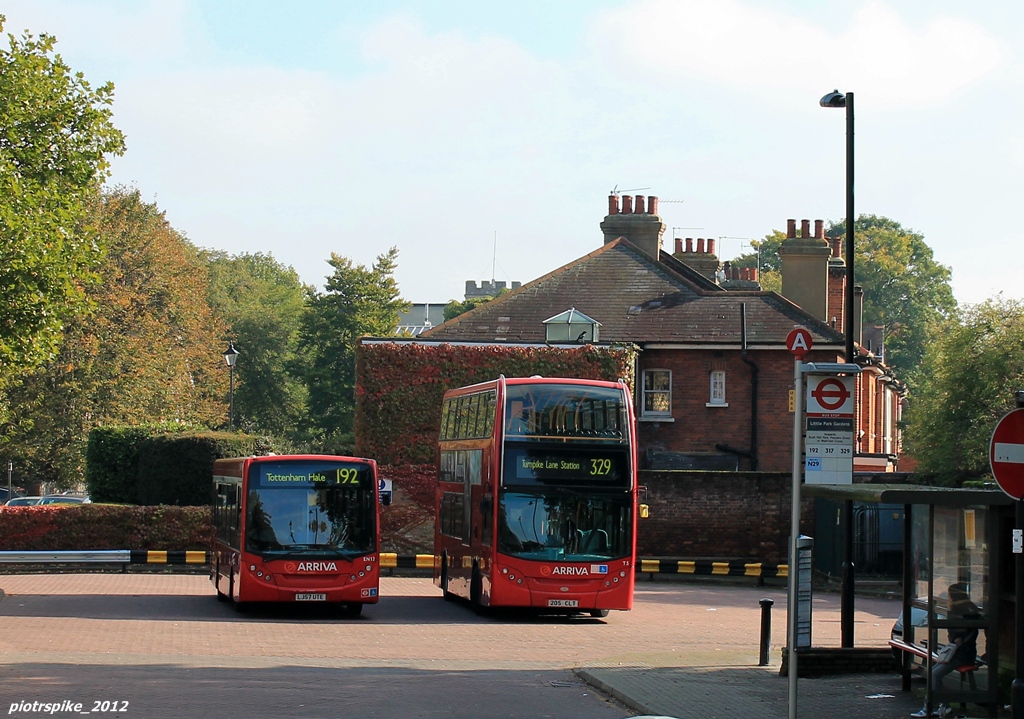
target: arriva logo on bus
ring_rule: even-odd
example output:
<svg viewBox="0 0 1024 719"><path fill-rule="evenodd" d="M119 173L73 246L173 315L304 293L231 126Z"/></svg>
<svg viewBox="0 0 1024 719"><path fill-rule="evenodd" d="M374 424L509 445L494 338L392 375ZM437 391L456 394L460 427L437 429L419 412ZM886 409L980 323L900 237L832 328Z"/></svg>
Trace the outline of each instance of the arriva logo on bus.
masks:
<svg viewBox="0 0 1024 719"><path fill-rule="evenodd" d="M608 569L607 565L590 565L589 567L583 566L541 566L541 574L547 576L551 575L560 576L589 576L593 574L608 574Z"/></svg>
<svg viewBox="0 0 1024 719"><path fill-rule="evenodd" d="M333 572L337 571L337 566L335 562L301 562L297 563L291 562L287 562L284 567L285 571L289 573L306 572Z"/></svg>

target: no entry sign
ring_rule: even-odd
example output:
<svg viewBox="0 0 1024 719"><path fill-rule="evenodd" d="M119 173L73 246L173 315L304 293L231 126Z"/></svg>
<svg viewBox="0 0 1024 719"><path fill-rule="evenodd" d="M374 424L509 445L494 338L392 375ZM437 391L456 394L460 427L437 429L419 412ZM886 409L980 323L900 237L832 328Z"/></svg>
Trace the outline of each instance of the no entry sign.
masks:
<svg viewBox="0 0 1024 719"><path fill-rule="evenodd" d="M1019 500L1024 496L1024 409L1016 409L1003 416L996 425L990 444L990 468L1001 489L1012 498Z"/></svg>

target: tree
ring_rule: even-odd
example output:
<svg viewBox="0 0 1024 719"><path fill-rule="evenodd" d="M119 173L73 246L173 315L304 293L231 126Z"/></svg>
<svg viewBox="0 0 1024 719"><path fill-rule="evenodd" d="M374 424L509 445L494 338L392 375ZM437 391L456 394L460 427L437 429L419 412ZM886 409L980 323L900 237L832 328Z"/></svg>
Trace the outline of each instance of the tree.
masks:
<svg viewBox="0 0 1024 719"><path fill-rule="evenodd" d="M786 238L785 232L773 231L760 240L750 241L754 251L749 253L744 253L731 262L732 266L738 268L753 268L758 270L758 279L763 290L781 292L781 261L778 249Z"/></svg>
<svg viewBox="0 0 1024 719"><path fill-rule="evenodd" d="M156 205L142 201L137 190L118 188L97 197L91 205L88 221L96 228L108 252L97 270L101 281L87 286L90 311L83 311L69 319L58 353L50 362L23 377L9 392L13 413L2 434L9 452L37 478L67 486L82 481L85 442L91 428L105 424L155 424L163 422L206 426L219 425L226 414L227 377L221 356L224 333L207 304L207 270L196 249L169 225Z"/></svg>
<svg viewBox="0 0 1024 719"><path fill-rule="evenodd" d="M936 262L932 251L921 235L888 218L865 214L858 218L855 228L855 255L854 282L864 289L863 321L865 325L882 325L886 363L896 371L900 379L913 386L918 378L918 370L927 345L957 308L950 284L951 273L949 268ZM757 252L743 254L732 263L739 267L753 267L760 263L762 287L781 290L779 247L786 236L776 230L754 245ZM845 238L845 222L830 223L826 233L829 238Z"/></svg>
<svg viewBox="0 0 1024 719"><path fill-rule="evenodd" d="M942 484L955 484L963 480L982 478L989 473L988 451L991 435L999 418L1014 407L1014 390L1024 388L1024 302L1004 298L1000 295L981 304L962 308L956 316L945 323L925 352L918 389L911 398L906 413L905 450L920 462L920 472L934 475Z"/></svg>
<svg viewBox="0 0 1024 719"><path fill-rule="evenodd" d="M310 291L300 338L308 361L306 372L311 420L316 423L322 434L326 451L351 451L355 400L355 347L360 338L366 336L391 336L397 327L400 315L411 306L401 299L394 276L398 250L392 247L386 254L380 255L370 269L332 252L329 262L335 271L326 284L324 292Z"/></svg>
<svg viewBox="0 0 1024 719"><path fill-rule="evenodd" d="M229 336L241 353L235 368L235 424L250 433L267 433L301 442L305 426L307 389L302 380L304 357L299 351L299 330L305 310L305 298L312 288L302 284L295 270L278 262L270 255L259 253L230 256L224 252L203 253L210 264L210 304L228 327Z"/></svg>
<svg viewBox="0 0 1024 719"><path fill-rule="evenodd" d="M928 344L937 338L940 329L955 312L957 306L950 283L951 273L949 268L936 262L932 251L921 234L905 228L893 220L873 215L860 215L855 226L855 283L864 289L863 323L883 326L885 360L909 386L915 386L920 378L919 369ZM845 222L830 225L825 234L829 237L845 237Z"/></svg>
<svg viewBox="0 0 1024 719"><path fill-rule="evenodd" d="M85 305L87 284L103 253L88 225L82 225L86 203L108 175L108 155L124 153L123 135L111 124L112 84L108 83L94 90L80 73L74 75L59 55L52 54L56 40L48 35L24 35L20 40L9 34L9 49L0 51L0 266L0 304L5 308L0 326L0 383L51 358L58 348L64 323ZM0 14L0 31L6 21Z"/></svg>
<svg viewBox="0 0 1024 719"><path fill-rule="evenodd" d="M510 292L507 287L502 287L496 294L476 297L470 297L461 302L454 299L450 300L444 307L444 320L447 321L476 308L494 299Z"/></svg>

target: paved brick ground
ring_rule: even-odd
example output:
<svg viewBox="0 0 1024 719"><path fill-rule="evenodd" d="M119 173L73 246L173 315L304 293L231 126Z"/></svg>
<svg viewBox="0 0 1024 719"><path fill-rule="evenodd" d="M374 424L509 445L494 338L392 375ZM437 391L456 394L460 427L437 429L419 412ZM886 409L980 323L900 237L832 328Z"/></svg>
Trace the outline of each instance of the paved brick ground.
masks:
<svg viewBox="0 0 1024 719"><path fill-rule="evenodd" d="M365 608L362 618L348 619L309 607L294 606L237 614L230 605L217 602L205 575L130 574L0 575L0 587L7 595L0 604L0 661L7 665L154 665L179 668L337 667L461 671L519 671L570 670L637 711L681 717L786 717L788 681L778 676L779 645L784 641L785 589L660 581L639 583L635 610L601 619L530 618L506 613L480 619L461 603L445 603L428 578L382 578L380 604ZM901 692L896 675L870 675L829 679L800 679L798 705L801 717L841 714L847 719L903 717L920 705L915 697ZM884 646L899 605L896 600L858 598L855 627L858 646ZM814 599L813 634L815 646L839 646L839 598L821 594ZM774 599L775 644L770 667L757 668L761 597Z"/></svg>

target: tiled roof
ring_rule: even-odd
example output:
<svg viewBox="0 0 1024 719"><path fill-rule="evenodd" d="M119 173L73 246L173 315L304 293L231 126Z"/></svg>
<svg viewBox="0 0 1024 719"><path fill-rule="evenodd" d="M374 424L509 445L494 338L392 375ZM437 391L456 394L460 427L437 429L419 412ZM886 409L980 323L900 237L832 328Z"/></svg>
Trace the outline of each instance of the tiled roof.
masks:
<svg viewBox="0 0 1024 719"><path fill-rule="evenodd" d="M545 320L572 307L601 323L600 342L707 344L738 343L741 338L741 305L745 306L748 345L781 345L794 325L808 328L816 344L844 342L842 333L821 322L776 293L759 291L726 291L663 251L658 262L622 238L515 290L423 333L420 338L440 341L532 343L545 342Z"/></svg>

